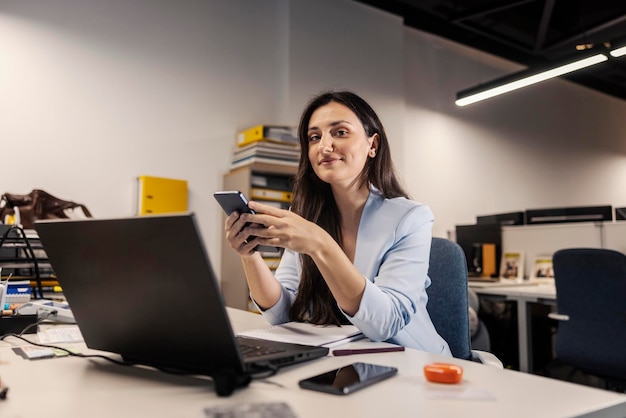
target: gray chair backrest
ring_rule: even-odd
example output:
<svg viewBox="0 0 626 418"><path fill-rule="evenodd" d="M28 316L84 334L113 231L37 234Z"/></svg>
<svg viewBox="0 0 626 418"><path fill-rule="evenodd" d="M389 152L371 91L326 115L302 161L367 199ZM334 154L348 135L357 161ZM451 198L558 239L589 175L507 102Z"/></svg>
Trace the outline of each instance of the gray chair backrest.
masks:
<svg viewBox="0 0 626 418"><path fill-rule="evenodd" d="M556 337L555 352L556 358L581 370L602 377L622 380L626 381L626 294L626 255L609 249L587 248L572 248L560 250L554 253L553 257L558 313L569 316L569 320L559 322Z"/></svg>
<svg viewBox="0 0 626 418"><path fill-rule="evenodd" d="M467 264L464 252L458 244L447 239L436 237L432 239L429 269L428 273L432 283L427 289L428 299L427 310L437 331L447 342L454 357L468 360L472 358L468 306L468 287Z"/></svg>

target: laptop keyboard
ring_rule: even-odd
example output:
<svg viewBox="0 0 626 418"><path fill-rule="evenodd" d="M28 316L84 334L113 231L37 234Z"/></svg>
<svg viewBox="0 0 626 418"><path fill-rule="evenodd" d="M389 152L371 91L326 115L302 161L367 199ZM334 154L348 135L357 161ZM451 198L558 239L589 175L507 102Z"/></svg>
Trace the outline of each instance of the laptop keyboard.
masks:
<svg viewBox="0 0 626 418"><path fill-rule="evenodd" d="M283 352L286 350L280 348L272 347L267 347L258 345L238 338L238 343L242 356L247 359L269 355Z"/></svg>

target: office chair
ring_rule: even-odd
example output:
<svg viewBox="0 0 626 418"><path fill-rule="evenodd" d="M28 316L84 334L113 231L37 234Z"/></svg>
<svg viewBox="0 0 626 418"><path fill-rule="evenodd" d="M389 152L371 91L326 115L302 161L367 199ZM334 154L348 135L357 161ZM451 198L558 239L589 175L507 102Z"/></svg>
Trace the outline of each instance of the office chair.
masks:
<svg viewBox="0 0 626 418"><path fill-rule="evenodd" d="M471 348L474 350L491 351L490 335L486 325L479 317L480 305L479 297L473 289L468 288L469 304L470 329L471 341Z"/></svg>
<svg viewBox="0 0 626 418"><path fill-rule="evenodd" d="M571 248L557 251L553 256L553 264L557 297L557 314L549 317L559 320L555 344L555 359L585 373L601 378L608 390L612 384L626 389L626 302L626 255L613 250L593 248Z"/></svg>
<svg viewBox="0 0 626 418"><path fill-rule="evenodd" d="M446 340L454 357L467 360L472 360L502 368L502 362L494 355L486 351L472 350L471 346L468 297L467 266L465 255L461 247L457 244L447 239L436 237L432 239L429 269L428 273L432 284L426 289L428 296L427 310L438 333Z"/></svg>

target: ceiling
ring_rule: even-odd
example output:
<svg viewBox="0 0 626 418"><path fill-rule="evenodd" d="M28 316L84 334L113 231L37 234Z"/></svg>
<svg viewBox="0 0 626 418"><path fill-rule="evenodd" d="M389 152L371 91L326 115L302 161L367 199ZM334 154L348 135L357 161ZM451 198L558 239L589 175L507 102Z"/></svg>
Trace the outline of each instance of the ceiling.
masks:
<svg viewBox="0 0 626 418"><path fill-rule="evenodd" d="M577 50L577 45L585 45L594 49L614 48L626 45L626 0L355 0L403 17L405 25L442 37L509 60L528 67L538 67L557 63L590 52ZM626 101L626 55L561 77Z"/></svg>

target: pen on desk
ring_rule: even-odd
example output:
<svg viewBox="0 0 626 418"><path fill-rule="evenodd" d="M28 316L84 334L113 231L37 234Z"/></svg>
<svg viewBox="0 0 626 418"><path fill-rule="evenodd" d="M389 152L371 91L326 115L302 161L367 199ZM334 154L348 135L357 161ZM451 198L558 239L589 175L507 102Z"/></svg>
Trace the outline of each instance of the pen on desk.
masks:
<svg viewBox="0 0 626 418"><path fill-rule="evenodd" d="M393 346L391 347L365 348L363 349L341 349L333 350L332 353L335 356L340 356L360 354L380 353L402 351L406 350L404 346Z"/></svg>

